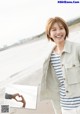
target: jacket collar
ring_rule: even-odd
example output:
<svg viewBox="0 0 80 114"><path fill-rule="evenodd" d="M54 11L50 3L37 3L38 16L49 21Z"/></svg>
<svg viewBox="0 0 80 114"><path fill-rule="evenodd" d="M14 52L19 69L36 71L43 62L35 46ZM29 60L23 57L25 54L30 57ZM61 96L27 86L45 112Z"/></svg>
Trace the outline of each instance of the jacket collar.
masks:
<svg viewBox="0 0 80 114"><path fill-rule="evenodd" d="M63 52L71 53L71 49L72 45L71 47L71 42L67 40L66 39L64 47Z"/></svg>
<svg viewBox="0 0 80 114"><path fill-rule="evenodd" d="M64 47L63 52L71 53L71 47L72 49L71 42L67 40L66 41L65 39L65 43ZM56 46L56 43L52 48L51 53L50 51L49 58L52 52Z"/></svg>

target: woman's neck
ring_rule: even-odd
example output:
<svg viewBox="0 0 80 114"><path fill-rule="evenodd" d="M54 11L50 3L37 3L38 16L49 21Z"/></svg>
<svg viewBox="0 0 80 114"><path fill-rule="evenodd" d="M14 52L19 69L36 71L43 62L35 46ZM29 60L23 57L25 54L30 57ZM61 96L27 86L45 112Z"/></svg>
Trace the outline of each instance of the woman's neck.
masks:
<svg viewBox="0 0 80 114"><path fill-rule="evenodd" d="M60 54L62 53L64 46L64 42L60 43L56 44L55 50L54 48L55 53Z"/></svg>

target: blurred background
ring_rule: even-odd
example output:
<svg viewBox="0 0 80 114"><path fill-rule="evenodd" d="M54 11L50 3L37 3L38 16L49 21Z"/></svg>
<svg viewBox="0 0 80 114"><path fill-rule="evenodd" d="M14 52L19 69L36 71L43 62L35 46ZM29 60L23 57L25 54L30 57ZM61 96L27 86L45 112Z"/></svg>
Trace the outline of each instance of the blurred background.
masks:
<svg viewBox="0 0 80 114"><path fill-rule="evenodd" d="M20 40L24 39L40 34L45 30L45 26L46 22L47 21L49 17L60 16L66 20L67 21L74 19L80 16L80 3L58 3L58 0L0 0L0 47L7 47L5 46L10 45L20 41Z"/></svg>

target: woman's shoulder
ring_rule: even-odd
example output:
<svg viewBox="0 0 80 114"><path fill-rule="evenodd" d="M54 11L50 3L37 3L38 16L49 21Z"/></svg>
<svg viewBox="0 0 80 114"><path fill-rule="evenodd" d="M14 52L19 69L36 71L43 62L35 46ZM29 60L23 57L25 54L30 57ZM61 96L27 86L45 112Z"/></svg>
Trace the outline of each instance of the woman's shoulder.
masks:
<svg viewBox="0 0 80 114"><path fill-rule="evenodd" d="M76 42L68 41L71 46L71 50L73 50L73 52L80 53L80 43Z"/></svg>
<svg viewBox="0 0 80 114"><path fill-rule="evenodd" d="M69 41L67 40L68 43L74 47L80 47L80 42Z"/></svg>

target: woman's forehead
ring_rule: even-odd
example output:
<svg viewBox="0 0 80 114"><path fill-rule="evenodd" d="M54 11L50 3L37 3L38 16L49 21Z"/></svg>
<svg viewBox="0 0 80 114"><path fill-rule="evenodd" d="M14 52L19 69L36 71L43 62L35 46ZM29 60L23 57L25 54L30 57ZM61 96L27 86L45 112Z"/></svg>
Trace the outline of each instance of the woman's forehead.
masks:
<svg viewBox="0 0 80 114"><path fill-rule="evenodd" d="M52 24L52 28L57 27L55 26L63 27L63 24L60 22L56 22Z"/></svg>

